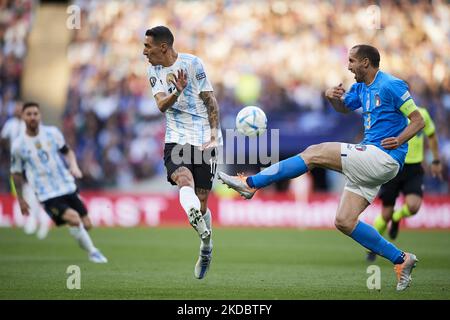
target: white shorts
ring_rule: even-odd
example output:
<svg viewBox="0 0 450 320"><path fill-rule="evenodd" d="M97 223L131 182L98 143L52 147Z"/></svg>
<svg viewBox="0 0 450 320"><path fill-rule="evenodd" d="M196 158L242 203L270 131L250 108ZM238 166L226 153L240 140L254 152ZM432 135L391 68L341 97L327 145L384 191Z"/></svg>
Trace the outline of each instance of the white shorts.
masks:
<svg viewBox="0 0 450 320"><path fill-rule="evenodd" d="M381 185L394 178L397 174L400 168L399 163L388 154L377 147L372 145L360 145L341 143L341 156L343 173L347 178L345 189L362 196L371 204L378 193Z"/></svg>

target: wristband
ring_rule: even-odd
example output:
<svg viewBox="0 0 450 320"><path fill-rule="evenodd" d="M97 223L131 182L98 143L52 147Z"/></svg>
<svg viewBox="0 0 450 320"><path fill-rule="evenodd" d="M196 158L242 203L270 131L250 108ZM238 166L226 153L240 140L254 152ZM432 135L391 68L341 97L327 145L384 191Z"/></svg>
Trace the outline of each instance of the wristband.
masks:
<svg viewBox="0 0 450 320"><path fill-rule="evenodd" d="M440 160L438 159L436 159L432 161L433 166L434 165L436 165L440 164Z"/></svg>
<svg viewBox="0 0 450 320"><path fill-rule="evenodd" d="M179 97L181 93L182 92L180 92L177 90L174 91L176 92L172 93L177 97Z"/></svg>

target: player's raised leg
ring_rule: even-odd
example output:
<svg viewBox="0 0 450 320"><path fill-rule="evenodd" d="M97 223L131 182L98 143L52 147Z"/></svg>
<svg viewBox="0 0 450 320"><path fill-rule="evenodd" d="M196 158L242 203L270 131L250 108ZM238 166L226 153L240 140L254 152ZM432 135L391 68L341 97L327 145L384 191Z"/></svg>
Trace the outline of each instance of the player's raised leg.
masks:
<svg viewBox="0 0 450 320"><path fill-rule="evenodd" d="M194 181L191 170L183 166L177 168L170 176L179 188L179 199L180 203L187 215L190 223L192 226L198 233L201 239L205 239L209 237L210 233L207 227L204 219L201 212L201 205L200 201L195 192L194 185Z"/></svg>
<svg viewBox="0 0 450 320"><path fill-rule="evenodd" d="M63 214L61 218L65 222L69 225L69 231L72 236L77 240L81 248L88 252L90 261L97 263L106 263L107 259L102 254L94 245L88 233L83 224L82 219L76 211L68 207Z"/></svg>
<svg viewBox="0 0 450 320"><path fill-rule="evenodd" d="M378 231L368 224L358 220L359 215L365 210L369 203L365 198L358 194L352 192L348 190L344 190L337 212L335 222L336 228L353 239L366 248L375 253L389 260L394 264L398 279L397 290L403 290L407 288L411 281L411 274L412 270L416 265L417 259L415 255L411 253L407 253L400 250L394 245L382 237Z"/></svg>
<svg viewBox="0 0 450 320"><path fill-rule="evenodd" d="M212 240L212 218L210 209L207 207L207 203L209 194L209 190L201 188L195 188L196 193L201 203L201 211L206 224L206 226L209 231L209 236L201 240L199 257L196 263L194 270L194 276L198 279L203 279L206 275L209 269L212 258L213 241Z"/></svg>
<svg viewBox="0 0 450 320"><path fill-rule="evenodd" d="M241 194L244 198L248 199L252 198L255 192L259 189L278 181L295 178L316 167L328 168L337 171L342 172L341 154L341 143L333 142L328 142L310 146L300 154L274 164L255 175L247 177L241 175L235 176L231 176L219 171L219 178L226 184Z"/></svg>

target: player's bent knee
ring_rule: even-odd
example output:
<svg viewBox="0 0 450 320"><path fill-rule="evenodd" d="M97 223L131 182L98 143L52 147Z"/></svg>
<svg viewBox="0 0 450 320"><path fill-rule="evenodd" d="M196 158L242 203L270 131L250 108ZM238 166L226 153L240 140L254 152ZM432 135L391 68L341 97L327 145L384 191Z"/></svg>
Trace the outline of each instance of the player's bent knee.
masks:
<svg viewBox="0 0 450 320"><path fill-rule="evenodd" d="M69 209L64 213L63 218L63 220L67 222L70 226L79 226L81 222L81 220L78 214L78 213L71 209Z"/></svg>
<svg viewBox="0 0 450 320"><path fill-rule="evenodd" d="M321 144L312 145L308 147L300 154L310 169L315 166L319 166L324 164L324 158L325 160L324 153L326 152L328 143L319 143Z"/></svg>
<svg viewBox="0 0 450 320"><path fill-rule="evenodd" d="M194 187L194 181L192 175L192 173L186 168L180 168L180 170L179 170L172 175L172 179L180 188L184 186L187 186Z"/></svg>
<svg viewBox="0 0 450 320"><path fill-rule="evenodd" d="M337 229L345 234L349 235L352 232L355 225L356 224L352 221L348 219L344 219L342 218L336 217L335 222L335 226Z"/></svg>
<svg viewBox="0 0 450 320"><path fill-rule="evenodd" d="M417 202L419 203L409 204L408 203L408 208L410 213L412 214L410 215L414 215L419 211L421 204L421 202Z"/></svg>
<svg viewBox="0 0 450 320"><path fill-rule="evenodd" d="M300 155L305 162L309 169L312 169L313 166L316 165L319 159L320 145L311 145L306 148Z"/></svg>

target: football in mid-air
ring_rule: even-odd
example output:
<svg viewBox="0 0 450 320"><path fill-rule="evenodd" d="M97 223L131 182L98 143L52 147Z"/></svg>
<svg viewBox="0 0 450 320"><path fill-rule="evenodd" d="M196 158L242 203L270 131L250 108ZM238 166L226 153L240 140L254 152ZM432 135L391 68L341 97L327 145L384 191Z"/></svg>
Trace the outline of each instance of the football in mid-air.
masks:
<svg viewBox="0 0 450 320"><path fill-rule="evenodd" d="M237 131L243 135L248 136L258 136L262 134L266 131L267 127L267 118L263 110L258 107L254 106L247 106L240 110L236 118L236 127Z"/></svg>

